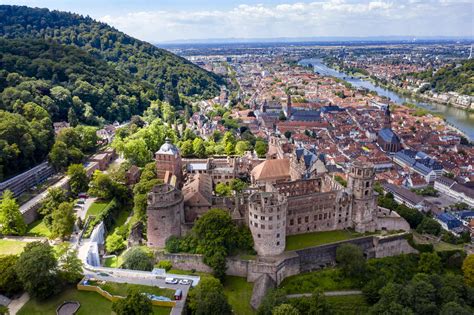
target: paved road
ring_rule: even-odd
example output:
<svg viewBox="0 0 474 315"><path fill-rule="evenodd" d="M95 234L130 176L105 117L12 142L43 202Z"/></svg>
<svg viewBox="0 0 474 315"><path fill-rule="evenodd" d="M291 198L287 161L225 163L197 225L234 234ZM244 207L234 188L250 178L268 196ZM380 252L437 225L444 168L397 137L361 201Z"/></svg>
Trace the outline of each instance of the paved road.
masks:
<svg viewBox="0 0 474 315"><path fill-rule="evenodd" d="M28 294L28 293L25 292L17 299L12 300L10 304L8 305L9 313L10 315L14 315L28 302L30 298Z"/></svg>
<svg viewBox="0 0 474 315"><path fill-rule="evenodd" d="M325 296L337 296L354 295L358 295L362 294L362 291L358 290L348 290L344 291L329 291L323 292ZM312 293L305 293L301 294L293 294L287 295L287 298L291 298L308 297L312 296Z"/></svg>
<svg viewBox="0 0 474 315"><path fill-rule="evenodd" d="M150 286L157 286L161 288L166 288L174 290L181 289L183 294L182 299L183 300L177 301L176 306L172 308L171 315L181 315L183 311L184 306L190 286L188 285L180 285L166 284L164 278L138 278L126 277L122 275L120 276L111 275L107 276L99 275L98 273L87 270L84 270L84 274L95 278L101 280L120 283L125 283L138 284Z"/></svg>

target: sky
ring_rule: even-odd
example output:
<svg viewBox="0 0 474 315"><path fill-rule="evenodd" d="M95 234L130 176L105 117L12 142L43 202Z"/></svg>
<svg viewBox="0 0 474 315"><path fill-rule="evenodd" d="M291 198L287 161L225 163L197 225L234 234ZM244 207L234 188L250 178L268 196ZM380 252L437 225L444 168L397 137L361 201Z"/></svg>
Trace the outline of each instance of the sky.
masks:
<svg viewBox="0 0 474 315"><path fill-rule="evenodd" d="M415 37L438 36L474 37L474 0L321 0L317 1L265 0L252 1L248 0L111 0L24 0L8 1L0 0L0 4L11 4L62 10L88 15L98 20L105 22L134 37L154 43L181 40L239 38L243 39L247 38L316 37L326 37L411 36Z"/></svg>

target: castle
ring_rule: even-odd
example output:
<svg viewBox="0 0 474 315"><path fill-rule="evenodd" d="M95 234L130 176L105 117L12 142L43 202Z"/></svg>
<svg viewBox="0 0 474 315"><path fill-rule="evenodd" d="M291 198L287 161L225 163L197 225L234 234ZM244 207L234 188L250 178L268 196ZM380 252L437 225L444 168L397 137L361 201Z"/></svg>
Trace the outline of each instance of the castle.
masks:
<svg viewBox="0 0 474 315"><path fill-rule="evenodd" d="M298 148L285 157L278 155L273 159L254 161L255 166L248 172L252 182L250 188L233 198L222 198L212 195L212 185L216 184L221 176L211 176L205 172L183 174L183 162L176 147L167 141L156 154L157 175L165 182L154 187L148 195L147 222L148 247L164 247L166 240L171 236L183 236L198 217L213 207L227 209L236 222L249 226L254 240L254 247L259 256L276 256L284 253L286 236L311 232L353 229L358 232L373 232L377 230L409 230L407 222L395 213L377 206L373 187L375 174L373 164L356 160L351 163L347 170L347 187L342 186L328 174L321 157L310 150ZM187 177L184 187L180 189L181 181ZM176 179L173 184L170 179Z"/></svg>

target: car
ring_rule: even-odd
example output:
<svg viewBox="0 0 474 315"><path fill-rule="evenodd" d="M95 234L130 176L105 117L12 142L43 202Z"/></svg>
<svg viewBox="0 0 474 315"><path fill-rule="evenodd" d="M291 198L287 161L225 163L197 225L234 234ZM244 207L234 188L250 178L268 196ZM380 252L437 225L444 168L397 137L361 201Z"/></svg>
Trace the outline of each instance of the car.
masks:
<svg viewBox="0 0 474 315"><path fill-rule="evenodd" d="M176 284L178 283L178 279L173 278L169 277L170 278L165 278L165 283L168 284Z"/></svg>
<svg viewBox="0 0 474 315"><path fill-rule="evenodd" d="M179 279L179 284L182 285L189 285L193 282L191 280L185 279L181 279L180 281Z"/></svg>

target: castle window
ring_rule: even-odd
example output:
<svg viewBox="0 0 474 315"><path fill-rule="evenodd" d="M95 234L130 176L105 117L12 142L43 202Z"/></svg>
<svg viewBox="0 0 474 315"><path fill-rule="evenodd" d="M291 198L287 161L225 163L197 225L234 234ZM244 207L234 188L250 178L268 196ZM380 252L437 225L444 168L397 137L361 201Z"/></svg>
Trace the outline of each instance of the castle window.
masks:
<svg viewBox="0 0 474 315"><path fill-rule="evenodd" d="M273 229L273 225L269 225L269 230L272 230Z"/></svg>
<svg viewBox="0 0 474 315"><path fill-rule="evenodd" d="M327 219L327 213L324 213L324 219Z"/></svg>
<svg viewBox="0 0 474 315"><path fill-rule="evenodd" d="M319 220L323 219L322 218L322 214L319 214ZM326 219L326 214L324 214L324 219Z"/></svg>
<svg viewBox="0 0 474 315"><path fill-rule="evenodd" d="M280 215L277 215L277 220L281 219L280 218Z"/></svg>
<svg viewBox="0 0 474 315"><path fill-rule="evenodd" d="M259 217L255 214L254 213L254 218L257 219Z"/></svg>
<svg viewBox="0 0 474 315"><path fill-rule="evenodd" d="M311 228L307 227L307 231L311 230L309 229Z"/></svg>
<svg viewBox="0 0 474 315"><path fill-rule="evenodd" d="M367 180L366 184L366 188L370 187L369 186L369 182Z"/></svg>
<svg viewBox="0 0 474 315"><path fill-rule="evenodd" d="M259 237L257 238L261 238L261 234L256 235Z"/></svg>
<svg viewBox="0 0 474 315"><path fill-rule="evenodd" d="M301 217L300 217L296 220L298 220L298 224L301 224Z"/></svg>
<svg viewBox="0 0 474 315"><path fill-rule="evenodd" d="M273 216L269 216L268 220L269 218L269 221L271 221L273 220Z"/></svg>
<svg viewBox="0 0 474 315"><path fill-rule="evenodd" d="M162 216L161 219L165 219L166 217L167 216Z"/></svg>
<svg viewBox="0 0 474 315"><path fill-rule="evenodd" d="M305 218L305 223L308 223L309 222L309 218L307 215Z"/></svg>
<svg viewBox="0 0 474 315"><path fill-rule="evenodd" d="M277 233L276 237L279 238L280 237L280 233Z"/></svg>
<svg viewBox="0 0 474 315"><path fill-rule="evenodd" d="M261 229L265 229L265 225L262 224L261 227Z"/></svg>
<svg viewBox="0 0 474 315"><path fill-rule="evenodd" d="M348 220L346 217L345 219L346 223Z"/></svg>
<svg viewBox="0 0 474 315"><path fill-rule="evenodd" d="M290 219L290 224L291 226L294 225L294 219Z"/></svg>
<svg viewBox="0 0 474 315"><path fill-rule="evenodd" d="M341 219L340 220L339 218L338 223L341 223Z"/></svg>
<svg viewBox="0 0 474 315"><path fill-rule="evenodd" d="M265 216L261 216L260 219L264 221L265 220Z"/></svg>
<svg viewBox="0 0 474 315"><path fill-rule="evenodd" d="M366 190L365 193L366 197L368 194L368 190Z"/></svg>
<svg viewBox="0 0 474 315"><path fill-rule="evenodd" d="M318 220L317 219L317 215L314 215L314 221Z"/></svg>
<svg viewBox="0 0 474 315"><path fill-rule="evenodd" d="M258 227L258 223L256 221L254 224L255 227Z"/></svg>

